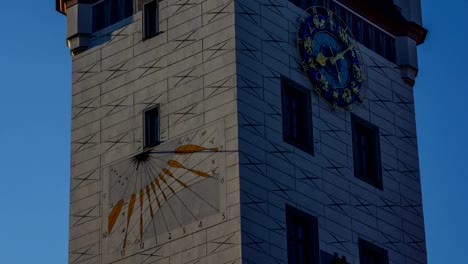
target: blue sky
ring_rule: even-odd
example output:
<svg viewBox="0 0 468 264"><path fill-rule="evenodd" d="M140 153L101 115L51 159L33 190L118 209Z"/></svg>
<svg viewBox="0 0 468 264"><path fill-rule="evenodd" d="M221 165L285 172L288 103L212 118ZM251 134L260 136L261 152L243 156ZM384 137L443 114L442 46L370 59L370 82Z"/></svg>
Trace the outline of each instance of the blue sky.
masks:
<svg viewBox="0 0 468 264"><path fill-rule="evenodd" d="M465 81L468 76L467 72L468 46L468 29L465 25L467 17L468 2L461 0L446 1L450 5L444 5L442 1L428 0L422 0L424 25L429 29L429 34L424 44L419 47L420 72L415 89L415 93L420 161L420 166L422 178L423 196L428 254L430 263L462 263L468 248L468 193L467 189L468 181L468 172L466 151L468 147L468 116L467 111L464 107L468 98L468 86Z"/></svg>
<svg viewBox="0 0 468 264"><path fill-rule="evenodd" d="M21 1L3 1L0 11L0 23L2 27L0 41L0 138L4 139L0 147L0 253L1 263L43 263L54 264L67 263L69 178L71 77L71 59L65 44L66 18L55 11L55 0L26 0ZM424 24L430 31L426 42L419 47L420 72L414 89L415 93L419 148L428 254L430 263L461 263L468 248L468 158L464 155L468 147L468 113L464 107L468 98L467 80L468 44L468 28L466 24L468 1L458 0L447 1L450 5L434 0L422 0Z"/></svg>

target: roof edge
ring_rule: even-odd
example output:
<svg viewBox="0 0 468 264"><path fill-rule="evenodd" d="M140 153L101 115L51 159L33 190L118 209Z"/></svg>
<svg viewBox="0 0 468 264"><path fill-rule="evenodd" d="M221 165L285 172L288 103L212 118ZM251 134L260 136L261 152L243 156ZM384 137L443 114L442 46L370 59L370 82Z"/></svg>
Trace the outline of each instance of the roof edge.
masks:
<svg viewBox="0 0 468 264"><path fill-rule="evenodd" d="M66 15L66 9L65 0L56 0L56 11L65 15Z"/></svg>

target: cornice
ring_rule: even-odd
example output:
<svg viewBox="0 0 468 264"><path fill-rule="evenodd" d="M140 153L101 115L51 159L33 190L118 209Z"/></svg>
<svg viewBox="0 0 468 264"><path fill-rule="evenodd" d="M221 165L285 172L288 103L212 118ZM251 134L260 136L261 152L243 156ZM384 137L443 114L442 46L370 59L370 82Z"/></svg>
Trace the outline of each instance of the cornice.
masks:
<svg viewBox="0 0 468 264"><path fill-rule="evenodd" d="M66 9L69 8L74 5L81 3L88 4L92 4L99 1L100 0L56 0L56 11L57 11L65 15L66 15Z"/></svg>

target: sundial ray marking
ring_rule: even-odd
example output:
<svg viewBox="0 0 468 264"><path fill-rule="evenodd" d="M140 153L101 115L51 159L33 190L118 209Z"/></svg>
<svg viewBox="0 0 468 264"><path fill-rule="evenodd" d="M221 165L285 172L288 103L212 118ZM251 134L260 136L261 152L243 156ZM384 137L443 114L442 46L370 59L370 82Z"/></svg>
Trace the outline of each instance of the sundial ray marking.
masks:
<svg viewBox="0 0 468 264"><path fill-rule="evenodd" d="M114 206L110 213L108 217L108 234L109 236L112 232L113 227L118 219L125 202L125 199L123 198L118 201L116 206ZM121 195L122 197L125 193L128 186L128 184L126 184L125 189L122 195ZM125 172L131 168L131 166L128 166ZM119 182L118 181L117 179L116 182L115 181L114 185ZM133 176L134 171L133 169L132 174ZM132 165L134 164L129 164ZM126 174L121 174L124 175Z"/></svg>
<svg viewBox="0 0 468 264"><path fill-rule="evenodd" d="M150 180L151 188L153 191L155 195L155 200L157 201L158 209L158 210L154 212L155 216L157 212L161 212L161 216L163 219L164 226L166 227L166 230L168 230L168 228L166 220L163 212L161 209L161 204L158 198L155 185L151 180L151 178L152 174L150 169L149 166L145 166L146 171L147 169L147 174L146 174L149 180ZM157 236L156 229L156 228L154 225L155 221L153 219L153 226L155 234L155 238Z"/></svg>
<svg viewBox="0 0 468 264"><path fill-rule="evenodd" d="M208 135L202 135L200 136L205 137L202 142L199 143L201 144L196 145L191 142L201 133L202 134L204 133L200 131L199 131L195 134L191 138L187 144L182 143L185 142L188 137L189 136L182 138L179 145L176 149L178 148L180 152L188 151L190 148L197 150L198 148L198 151L190 154L199 153L199 152L203 152L202 149L207 150L211 149L209 148L205 148L200 146L205 145L206 145L208 140L212 139L213 141L213 142L209 142L213 144L214 144L214 141L217 137L216 136L218 131L219 130L215 129ZM195 147L188 147L186 148L182 146L199 146L201 147L199 148ZM188 157L182 161L184 163L190 157ZM220 149L219 146L217 151L219 153ZM187 154L181 154L181 156L185 156ZM174 173L177 171L177 167L174 172ZM202 161L198 163L199 164L205 160ZM206 132L206 131L207 130L203 131Z"/></svg>
<svg viewBox="0 0 468 264"><path fill-rule="evenodd" d="M124 241L123 249L125 250L127 244L128 230L132 217L134 212L134 208L136 201L137 197L136 196L136 192L134 192L133 193L130 199L128 207L127 219L126 232L125 236ZM138 170L134 170L134 172L136 171L137 176L135 179L134 191L137 189L138 177Z"/></svg>
<svg viewBox="0 0 468 264"><path fill-rule="evenodd" d="M151 201L150 188L147 184L145 187L145 188L147 199L149 204L150 212L151 219L154 219L154 211L152 207Z"/></svg>
<svg viewBox="0 0 468 264"><path fill-rule="evenodd" d="M143 213L144 197L144 193L143 189L144 188L140 189L139 199L140 203L140 235L140 240L142 240L143 236Z"/></svg>
<svg viewBox="0 0 468 264"><path fill-rule="evenodd" d="M175 177L167 168L163 168L163 173L174 179L178 184L179 182L179 185L183 186L181 187L187 188L187 185L182 181L178 178Z"/></svg>
<svg viewBox="0 0 468 264"><path fill-rule="evenodd" d="M123 249L125 249L128 242L127 235L129 233L133 233L133 231L136 227L138 224L138 222L131 226L129 226L130 222L126 221L128 222L124 221L123 220L120 226L125 225L123 224L127 223L126 231L126 235L124 239L124 240L119 243L119 247L121 245ZM161 211L161 215L166 226L167 231L168 230L164 214L162 210L159 211ZM145 214L146 213L148 209L147 210L148 206L145 210ZM145 175L149 175L152 173L149 173ZM157 229L153 226L155 230ZM152 221L153 223L155 222L153 221ZM156 232L155 235L157 235ZM145 165L144 167L146 167Z"/></svg>
<svg viewBox="0 0 468 264"><path fill-rule="evenodd" d="M163 190L159 184L159 182L157 178L155 178L155 173L153 173L152 169L155 169L157 174L157 169L150 165L150 163L146 164L146 166L148 172L148 176L150 179L153 178L156 184L164 197L166 202L167 202L167 198ZM164 215L163 205L160 204L158 199L158 211L156 212L160 212L163 219L164 225L165 226L167 231L169 231L169 228L167 224L166 218ZM155 191L155 196L157 200L157 195ZM154 183L152 182L151 183L154 187Z"/></svg>
<svg viewBox="0 0 468 264"><path fill-rule="evenodd" d="M183 148L177 147L180 148L178 153L187 153L185 154L178 154L181 155L186 155L198 153L216 153L220 151L220 147L214 148L206 148L202 147L198 148L194 148L198 150L197 151L188 153L188 149L192 146L197 146L195 145L182 145ZM182 163L174 160L173 160L172 164L174 165L170 167L172 167L177 169L172 173L176 173L178 168L179 169L184 169L203 177L208 177L212 176L207 173L202 172L198 170L186 168L179 163ZM200 164L204 162L213 155L210 156L200 161L198 164ZM188 158L188 157L182 162L183 164ZM166 163L170 166L169 161L172 161L170 160ZM186 173L181 174L185 176ZM212 133L209 137L210 139L211 137ZM150 156L151 159L154 156ZM190 147L184 147L186 146L190 146Z"/></svg>
<svg viewBox="0 0 468 264"><path fill-rule="evenodd" d="M187 210L196 221L198 221L198 218L191 212L189 208L180 198L177 194L180 190L176 192L173 192L173 196L177 197L177 198L181 203ZM177 183L179 183L182 187L187 188L189 187L185 184L185 183L178 179L173 176L171 172L165 168L163 168L164 173L169 173L171 177L175 179ZM171 186L165 182L168 186L169 187ZM151 165L151 164L152 163L148 164ZM161 173L160 176L162 176ZM172 188L171 189L172 191ZM175 217L175 214L174 215Z"/></svg>
<svg viewBox="0 0 468 264"><path fill-rule="evenodd" d="M168 164L170 167L184 169L193 173L199 176L207 178L208 177L210 177L211 176L207 173L197 170L188 168L183 165L179 162L175 160L170 160L169 159Z"/></svg>
<svg viewBox="0 0 468 264"><path fill-rule="evenodd" d="M153 177L157 177L155 175L158 174L158 176L161 180L162 182L166 184L173 194L174 196L175 194L175 193L171 186L170 187L162 176L161 178L161 174L157 172L153 175ZM181 226L177 218L177 217L170 206L168 206L171 212L174 216L179 226L180 228ZM151 163L148 162L148 167L152 167L154 170L158 171L157 168L153 167ZM167 201L171 198L167 199L167 198L165 199L166 203L165 204L169 202Z"/></svg>
<svg viewBox="0 0 468 264"><path fill-rule="evenodd" d="M214 206L198 195L197 193L190 189L190 185L192 184L188 184L188 189L193 193L200 199L205 203L211 206L211 207L217 211L219 210ZM205 159L200 162L201 163L202 163L211 158L216 153L212 153L212 155L207 156ZM189 173L189 171L185 171L182 175ZM189 183L190 183L198 177L194 177ZM212 177L211 175L210 177Z"/></svg>
<svg viewBox="0 0 468 264"><path fill-rule="evenodd" d="M198 164L204 163L205 162L213 157L215 153L212 153L212 154L208 156L204 159L199 162ZM186 175L189 174L195 174L188 170L184 170L179 178L181 178ZM192 182L199 177L202 177L200 176L194 176L192 179L187 181L186 183L189 187L192 183L193 184ZM181 168L175 168L173 172L172 173L174 174ZM208 175L210 176L206 178L217 178L212 175ZM215 170L220 168L218 167L216 167ZM204 176L203 178L205 178Z"/></svg>
<svg viewBox="0 0 468 264"><path fill-rule="evenodd" d="M191 177L193 178L185 183L188 187L194 183L192 182L198 178L197 176L196 176L195 177ZM181 178L186 175L189 174L194 174L187 170L183 170L185 171L181 172L181 176L178 178ZM211 156L208 156L199 163L205 162L209 159L212 158L213 155L209 155ZM174 174L177 172L177 168L171 173ZM216 178L211 175L210 176L209 178Z"/></svg>
<svg viewBox="0 0 468 264"><path fill-rule="evenodd" d="M134 211L137 197L136 194L136 187L139 181L140 183L140 190L139 194L140 208L140 238L142 241L143 235L143 225L142 221L143 217L144 198L145 190L148 200L148 205L144 211L150 210L150 218L154 220L154 211L152 210L151 193L148 186L151 185L155 196L155 200L159 203L156 190L152 181L148 184L141 179L139 179L138 174L135 182L134 192L131 196L127 209L127 225L123 248L124 250L126 247L129 227ZM219 211L216 208L192 190L183 182L180 179L176 178L170 170L166 168L162 168L162 172L158 174L150 173L153 177L160 190L162 195L165 196L163 189L156 175L157 174L162 183L166 184L172 193L178 198L182 205L188 209L178 195L176 191L170 185L176 182L183 187L188 189L201 200L212 207L215 211ZM200 146L188 144L177 147L172 157L176 155L187 155L202 152L218 152L220 148L205 148ZM211 176L207 173L197 170L188 168L178 161L173 159L166 162L169 166L169 167L186 170L182 175L184 175L189 172L198 176L207 178ZM110 219L108 229L110 234L125 204L124 199L121 199L113 209L109 216ZM137 175L138 173L138 167L143 163L138 161L130 163L126 170L127 171L132 167L136 167ZM161 167L157 164L146 164L145 168L147 171L152 169L147 166L151 166L156 170L155 166ZM168 183L164 177L165 174L174 180L172 183ZM180 227L180 224L177 217L168 203L168 207L171 211ZM197 164L201 164L214 155L210 155ZM212 135L216 133L216 129L212 134L205 138L205 142L210 139ZM161 212L161 216L165 219L160 203L158 206ZM129 184L126 184L125 189L122 195L126 193ZM112 190L118 182L118 179L111 188ZM197 218L188 210L195 220ZM197 132L192 139L192 140L199 134ZM182 140L181 144L187 139L187 137ZM130 177L131 179L134 175L133 171ZM167 196L164 201L168 201ZM157 159L161 162L164 160ZM211 142L213 144L214 137Z"/></svg>
<svg viewBox="0 0 468 264"><path fill-rule="evenodd" d="M177 217L172 208L168 203L170 199L172 197L169 197L169 199L166 199L166 203L164 203L169 205L167 206L173 215L176 220L176 221L180 228L181 227L182 227ZM160 173L157 173L159 178L163 183L167 185L167 186L173 194L172 196L176 195L174 190L172 188L166 181L162 176ZM150 162L149 164L148 162L148 166L151 166ZM157 169L153 167L153 169L154 169L156 170ZM155 175L154 177L156 177Z"/></svg>
<svg viewBox="0 0 468 264"><path fill-rule="evenodd" d="M116 211L114 211L114 207L108 217L108 235L111 235L113 227L118 219L123 208L125 204L125 199L127 198L123 198L118 201L119 206ZM130 209L134 210L131 208L132 204L132 199L135 194L134 192L130 199L127 209L128 209L127 214L127 225L125 231L127 236L128 230L129 218L130 220L132 212L130 214ZM125 187L123 194L120 196L124 196L126 192L129 185L130 184L126 184ZM127 168L128 169L132 167L132 166L135 167L135 163L131 162ZM136 170L133 170L131 175L127 177L130 179L134 175L135 171ZM118 226L121 227L125 222L124 222ZM124 249L126 245L126 240L125 238ZM135 186L137 183L137 179L135 179ZM126 174L121 174L124 175ZM135 189L136 185L134 188Z"/></svg>
<svg viewBox="0 0 468 264"><path fill-rule="evenodd" d="M147 193L149 206L150 210L151 220L150 219L151 224L153 227L153 231L155 239L156 245L157 243L157 230L155 225L156 221L155 217L154 219L155 213L155 212L152 207L151 194L150 196L151 191L149 186L147 183L146 187L146 191ZM151 181L151 177L149 176L149 172L147 166L145 166L145 171L147 172L145 175L146 179L147 177L150 183L148 184L152 184L152 188L155 195L155 201L157 201L159 211L160 205L159 200L156 193L154 185ZM146 229L145 227L144 233L146 233Z"/></svg>
<svg viewBox="0 0 468 264"><path fill-rule="evenodd" d="M125 249L126 248L128 232L128 229L131 219L133 213L134 205L136 201L136 194L133 194L130 199L129 205L127 208L127 223L125 232L125 236L124 240L123 249Z"/></svg>

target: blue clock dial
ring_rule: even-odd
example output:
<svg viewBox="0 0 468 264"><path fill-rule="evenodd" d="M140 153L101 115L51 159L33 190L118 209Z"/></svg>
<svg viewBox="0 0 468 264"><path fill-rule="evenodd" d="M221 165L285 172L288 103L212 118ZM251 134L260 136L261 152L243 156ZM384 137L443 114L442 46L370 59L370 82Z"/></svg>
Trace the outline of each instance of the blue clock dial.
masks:
<svg viewBox="0 0 468 264"><path fill-rule="evenodd" d="M334 58L341 53L344 49L335 37L325 31L321 31L315 35L313 40L314 46L314 51L312 57L316 60L318 56L323 56L328 59L323 67L319 67L318 70L328 81L331 86L337 88L341 88L345 87L349 79L349 69L348 60L344 59L335 60L331 60L331 58Z"/></svg>
<svg viewBox="0 0 468 264"><path fill-rule="evenodd" d="M364 99L364 91L365 67L361 64L362 60L359 49L346 25L329 10L321 7L312 7L309 17L301 19L301 23L298 31L297 42L303 69L311 81L315 90L318 94L335 108L344 108L351 109L351 105L356 102L362 102Z"/></svg>

